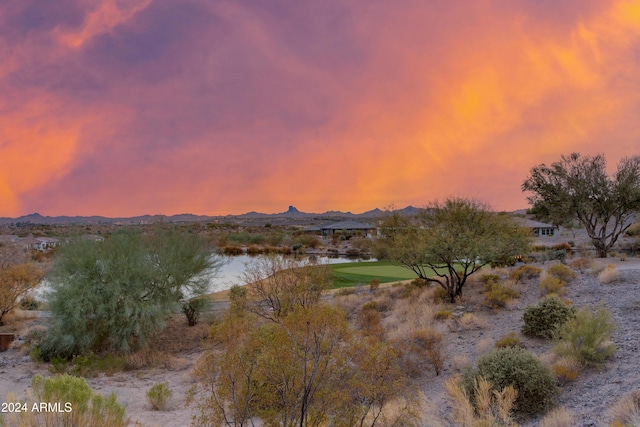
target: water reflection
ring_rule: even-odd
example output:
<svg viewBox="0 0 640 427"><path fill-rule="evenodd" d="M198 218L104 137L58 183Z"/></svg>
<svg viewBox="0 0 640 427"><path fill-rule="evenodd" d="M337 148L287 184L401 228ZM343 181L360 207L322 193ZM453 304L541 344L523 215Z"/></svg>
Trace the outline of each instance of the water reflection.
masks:
<svg viewBox="0 0 640 427"><path fill-rule="evenodd" d="M257 262L268 257L263 255L254 256L244 255L225 257L226 262L221 268L216 276L211 279L211 283L210 292L216 292L229 289L234 285L241 285L241 276L245 269L245 267L248 263ZM300 256L300 259L314 263L323 264L333 264L355 262L364 262L377 261L373 258L368 259L356 258L338 257L318 256L314 255L310 256Z"/></svg>

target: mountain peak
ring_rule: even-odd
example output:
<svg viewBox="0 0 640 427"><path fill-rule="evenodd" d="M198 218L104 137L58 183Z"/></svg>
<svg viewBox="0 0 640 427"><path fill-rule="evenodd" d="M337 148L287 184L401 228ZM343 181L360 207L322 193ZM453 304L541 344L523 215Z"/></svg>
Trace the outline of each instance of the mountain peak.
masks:
<svg viewBox="0 0 640 427"><path fill-rule="evenodd" d="M286 213L289 214L293 214L300 213L300 211L296 208L293 206L289 206L289 207Z"/></svg>

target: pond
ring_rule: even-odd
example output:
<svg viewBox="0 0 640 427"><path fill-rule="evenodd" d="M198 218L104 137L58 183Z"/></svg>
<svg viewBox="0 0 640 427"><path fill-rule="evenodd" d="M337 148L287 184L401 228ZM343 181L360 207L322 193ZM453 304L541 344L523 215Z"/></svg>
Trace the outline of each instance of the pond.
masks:
<svg viewBox="0 0 640 427"><path fill-rule="evenodd" d="M242 285L241 280L241 276L248 264L258 262L267 257L262 255L253 256L245 255L238 255L240 256L225 257L225 263L220 269L218 273L211 281L210 292L216 292L229 289L234 285ZM376 261L375 257L366 260L361 258L334 257L322 256L315 256L315 261L319 264L336 264L341 263L364 262ZM298 258L302 260L309 260L309 256L304 255Z"/></svg>

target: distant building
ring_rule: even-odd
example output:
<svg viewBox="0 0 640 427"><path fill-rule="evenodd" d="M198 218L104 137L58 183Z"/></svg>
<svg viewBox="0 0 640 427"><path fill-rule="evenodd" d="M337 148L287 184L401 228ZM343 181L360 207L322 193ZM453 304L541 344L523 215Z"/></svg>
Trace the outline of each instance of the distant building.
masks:
<svg viewBox="0 0 640 427"><path fill-rule="evenodd" d="M375 235L377 230L375 226L371 224L349 220L340 222L327 224L318 228L323 236L331 236L337 232L344 232L348 234L354 234L358 232L367 237L371 237Z"/></svg>
<svg viewBox="0 0 640 427"><path fill-rule="evenodd" d="M516 218L517 222L524 227L530 228L533 234L538 237L551 237L556 235L557 231L557 227L553 226L553 225L524 218Z"/></svg>
<svg viewBox="0 0 640 427"><path fill-rule="evenodd" d="M57 246L59 244L59 240L54 238L42 237L38 237L28 236L23 238L16 238L13 243L20 245L28 249L36 250L45 251Z"/></svg>

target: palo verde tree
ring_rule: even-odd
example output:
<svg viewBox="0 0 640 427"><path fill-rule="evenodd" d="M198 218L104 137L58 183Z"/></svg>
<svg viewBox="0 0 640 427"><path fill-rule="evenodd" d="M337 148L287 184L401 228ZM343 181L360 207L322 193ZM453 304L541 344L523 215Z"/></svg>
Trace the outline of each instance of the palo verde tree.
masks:
<svg viewBox="0 0 640 427"><path fill-rule="evenodd" d="M221 264L206 247L205 242L196 236L173 228L158 227L149 236L136 232L125 232L116 234L102 242L77 240L61 247L51 280L50 308L54 316L51 333L40 349L45 358L55 355L68 356L106 349L116 351L128 351L135 346L144 346L149 338L162 328L164 318L176 308L176 303L188 296L204 294L208 286L210 275L215 273Z"/></svg>
<svg viewBox="0 0 640 427"><path fill-rule="evenodd" d="M462 290L469 276L491 262L505 262L528 251L529 239L529 232L517 226L509 217L492 212L486 205L475 200L462 198L450 198L441 203L436 202L423 209L415 216L404 216L398 213L392 213L384 219L380 229L382 237L378 243L378 255L400 264L415 273L419 278L437 284L447 291L451 302L462 296Z"/></svg>
<svg viewBox="0 0 640 427"><path fill-rule="evenodd" d="M606 161L603 155L583 156L577 153L562 157L560 161L553 163L549 166L542 164L531 169L530 175L522 185L522 190L533 193L528 200L540 217L558 225L564 224L575 219L583 225L596 249L598 257L605 257L622 233L630 227L632 215L640 208L640 156L626 157L621 160L614 174L609 176L606 170Z"/></svg>

